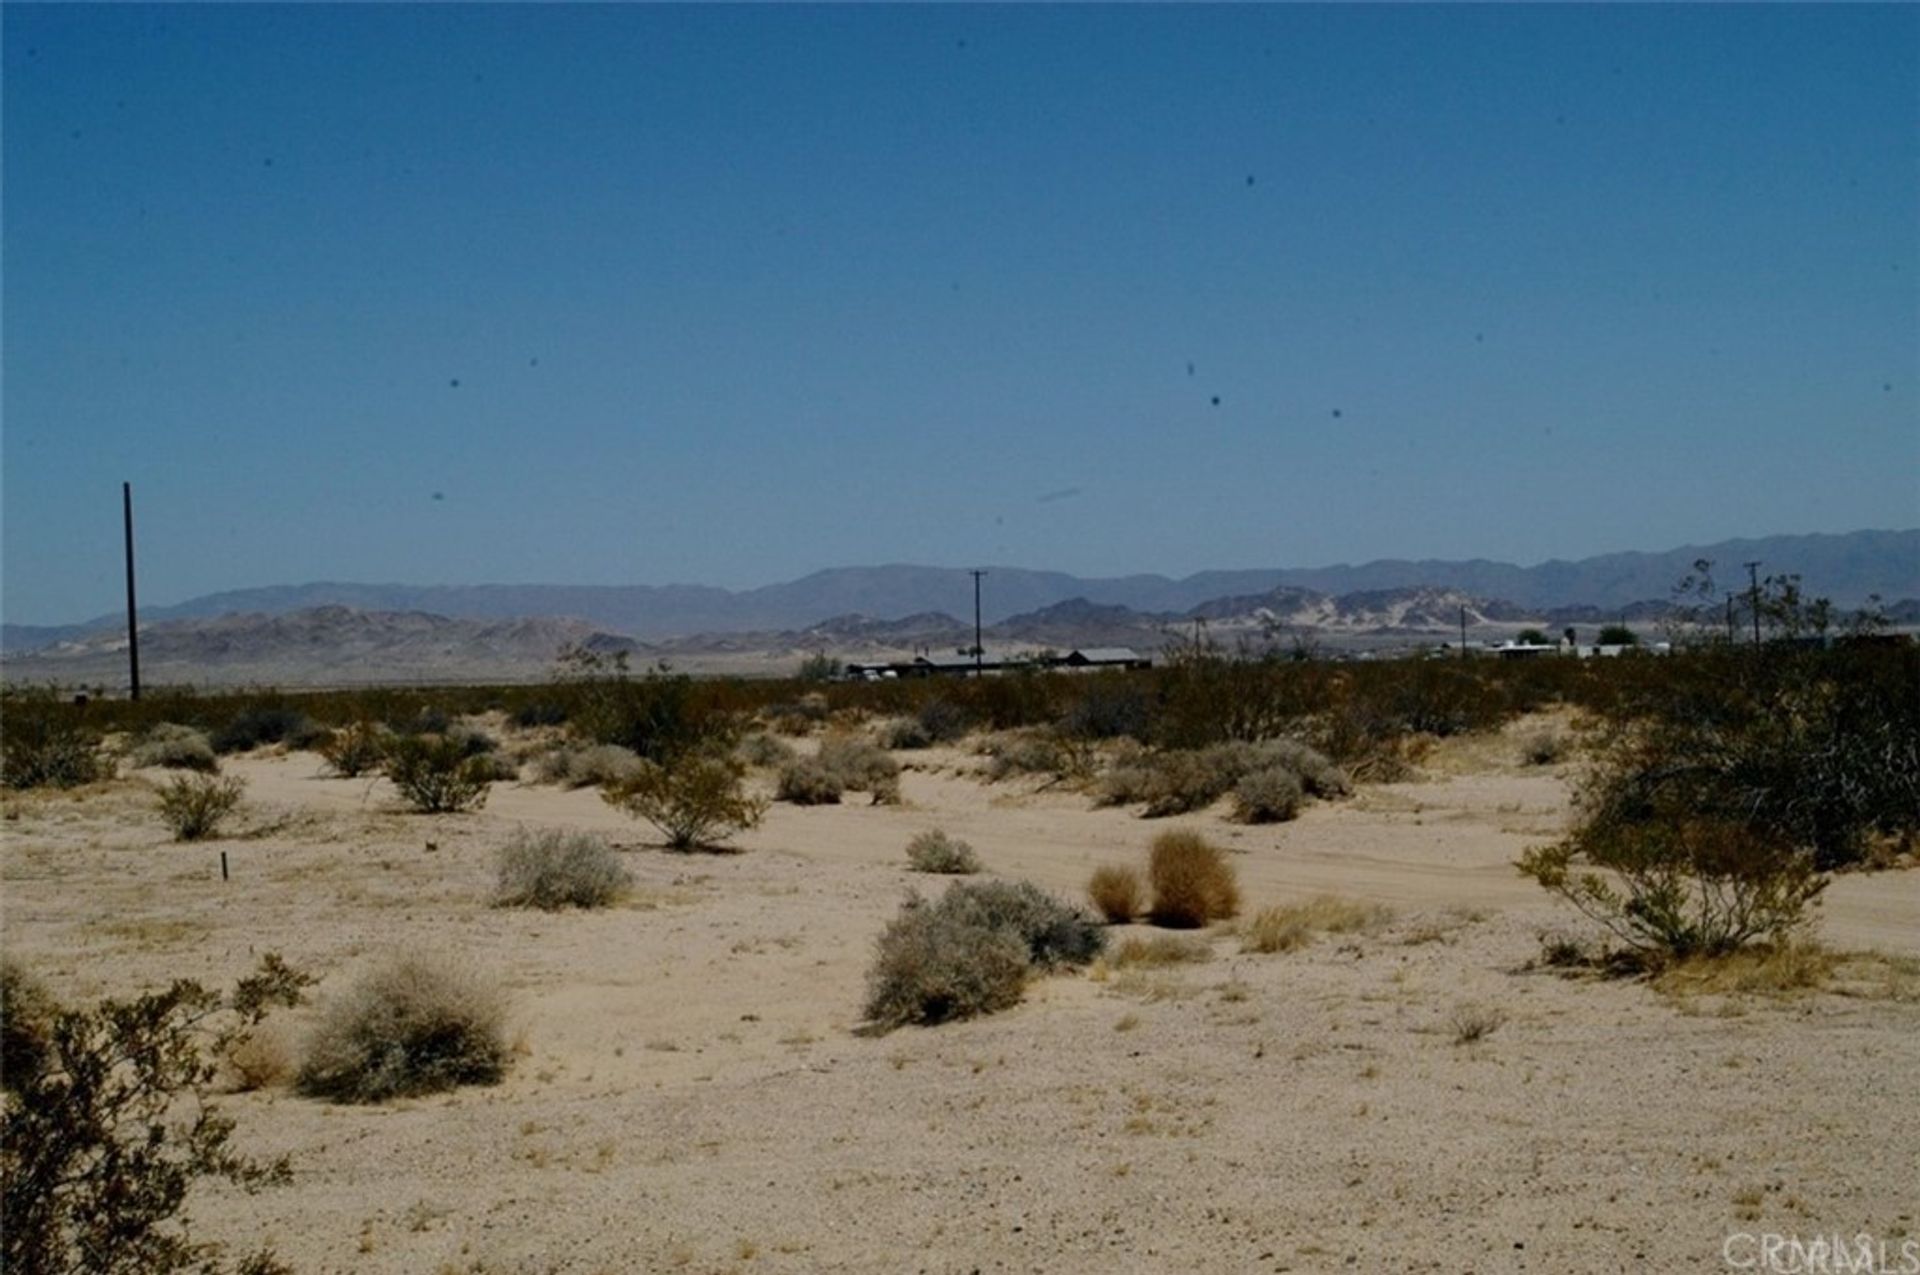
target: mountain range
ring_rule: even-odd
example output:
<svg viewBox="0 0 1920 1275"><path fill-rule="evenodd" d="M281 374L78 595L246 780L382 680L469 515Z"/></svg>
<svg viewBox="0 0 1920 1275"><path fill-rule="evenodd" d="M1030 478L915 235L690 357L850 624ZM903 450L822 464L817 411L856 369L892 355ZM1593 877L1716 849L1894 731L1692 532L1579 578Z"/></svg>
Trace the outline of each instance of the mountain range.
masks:
<svg viewBox="0 0 1920 1275"><path fill-rule="evenodd" d="M1743 563L1758 560L1766 573L1798 573L1808 591L1854 607L1874 593L1889 601L1920 596L1920 530L1779 536L1519 566L1495 561L1381 560L1360 565L1206 571L1176 579L1150 574L1093 578L1013 567L990 567L982 593L982 618L992 624L1076 599L1151 615L1186 614L1194 608L1289 588L1332 597L1406 589L1452 590L1472 598L1499 600L1536 616L1554 608L1587 607L1595 617L1616 618L1621 608L1663 599L1698 558L1712 559L1722 589L1745 587ZM793 581L737 591L702 585L420 585L323 582L226 591L140 611L143 623L249 613L275 615L335 605L369 612L422 613L454 619L496 620L535 616L574 616L594 628L650 642L717 634L798 631L844 615L894 618L971 609L973 579L966 569L896 565L827 569ZM124 624L123 613L113 612L82 623L58 626L5 625L0 648L15 654Z"/></svg>

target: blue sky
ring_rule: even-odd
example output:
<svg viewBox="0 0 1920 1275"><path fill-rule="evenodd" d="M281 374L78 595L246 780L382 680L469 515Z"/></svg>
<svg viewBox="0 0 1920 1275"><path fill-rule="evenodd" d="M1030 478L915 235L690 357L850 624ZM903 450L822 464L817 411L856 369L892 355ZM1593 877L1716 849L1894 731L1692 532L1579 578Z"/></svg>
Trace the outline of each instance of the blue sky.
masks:
<svg viewBox="0 0 1920 1275"><path fill-rule="evenodd" d="M144 599L160 604L225 587L318 580L764 584L832 565L1000 563L1104 574L1436 556L1530 561L1744 536L1920 523L1920 10L1912 7L198 7L5 5L4 23L4 613L13 622L73 621L119 605L118 483L135 483Z"/></svg>

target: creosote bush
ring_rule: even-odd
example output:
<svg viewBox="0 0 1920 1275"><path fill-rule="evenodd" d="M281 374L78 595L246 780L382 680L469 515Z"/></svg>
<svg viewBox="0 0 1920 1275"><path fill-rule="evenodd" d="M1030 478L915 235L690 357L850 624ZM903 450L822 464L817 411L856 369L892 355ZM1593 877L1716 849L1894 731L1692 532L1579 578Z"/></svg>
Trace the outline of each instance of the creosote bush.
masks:
<svg viewBox="0 0 1920 1275"><path fill-rule="evenodd" d="M378 723L361 719L333 732L317 744L315 749L335 775L344 778L354 778L379 770L383 764L390 732Z"/></svg>
<svg viewBox="0 0 1920 1275"><path fill-rule="evenodd" d="M275 1005L295 1005L311 980L270 955L229 994L219 995L188 979L131 1000L108 1000L90 1008L60 1009L12 963L0 963L0 1034L5 1040L0 1108L0 1269L22 1272L216 1272L227 1269L221 1245L194 1240L179 1217L194 1186L206 1178L220 1178L251 1193L291 1178L288 1161L257 1162L228 1146L234 1123L207 1101L230 1043L255 1028ZM267 1275L288 1270L262 1249L232 1267L243 1275Z"/></svg>
<svg viewBox="0 0 1920 1275"><path fill-rule="evenodd" d="M736 751L739 757L749 765L766 768L777 768L793 760L796 754L792 746L773 734L762 731L750 734L742 739Z"/></svg>
<svg viewBox="0 0 1920 1275"><path fill-rule="evenodd" d="M667 765L646 761L632 778L608 785L601 794L608 803L652 824L675 851L718 847L734 833L757 826L766 811L766 802L747 795L744 784L745 766L737 757L717 747L683 754Z"/></svg>
<svg viewBox="0 0 1920 1275"><path fill-rule="evenodd" d="M1293 816L1285 813L1287 779L1300 794L1328 798L1347 795L1352 789L1348 775L1317 750L1292 739L1272 739L1255 742L1232 741L1196 749L1177 749L1123 756L1096 784L1096 804L1109 805L1144 804L1143 814L1150 818L1188 813L1208 807L1252 777L1263 776L1248 785L1247 798L1236 804L1242 818L1252 822ZM1293 797L1296 810L1301 797Z"/></svg>
<svg viewBox="0 0 1920 1275"><path fill-rule="evenodd" d="M217 770L218 764L214 749L205 733L195 728L175 723L160 723L149 730L127 755L134 767L157 767L192 770L211 773Z"/></svg>
<svg viewBox="0 0 1920 1275"><path fill-rule="evenodd" d="M99 733L78 723L71 707L53 702L49 694L9 691L0 707L0 782L10 789L69 788L91 783L110 774L110 768L98 754Z"/></svg>
<svg viewBox="0 0 1920 1275"><path fill-rule="evenodd" d="M952 837L943 831L935 829L920 833L908 843L906 854L910 865L915 871L949 874L971 874L981 871L979 859L971 846L966 842Z"/></svg>
<svg viewBox="0 0 1920 1275"><path fill-rule="evenodd" d="M1221 849L1194 831L1174 830L1157 835L1150 848L1148 878L1152 893L1150 916L1155 924L1177 928L1192 928L1231 917L1238 911L1239 893L1235 873Z"/></svg>
<svg viewBox="0 0 1920 1275"><path fill-rule="evenodd" d="M505 1031L506 1002L500 991L477 975L447 961L408 954L370 970L356 985L327 1004L309 1039L296 1083L304 1093L342 1103L374 1103L469 1085L494 1085L504 1076L510 1057Z"/></svg>
<svg viewBox="0 0 1920 1275"><path fill-rule="evenodd" d="M438 735L405 735L394 738L387 746L385 768L388 779L415 810L424 813L446 813L484 807L494 768L483 755L470 755L461 741Z"/></svg>
<svg viewBox="0 0 1920 1275"><path fill-rule="evenodd" d="M817 758L802 757L783 765L777 780L776 795L778 800L798 805L839 804L844 790L840 777Z"/></svg>
<svg viewBox="0 0 1920 1275"><path fill-rule="evenodd" d="M245 789L244 781L237 776L224 778L206 774L178 775L158 789L158 810L177 841L196 841L214 836L221 822L238 806Z"/></svg>
<svg viewBox="0 0 1920 1275"><path fill-rule="evenodd" d="M868 792L876 805L897 803L900 798L899 782L900 764L885 751L869 742L851 736L835 735L823 740L818 753L818 762L836 776L844 790Z"/></svg>
<svg viewBox="0 0 1920 1275"><path fill-rule="evenodd" d="M554 829L532 831L520 828L498 854L498 882L492 903L499 907L532 907L550 911L573 907L588 909L611 905L633 881L616 852L600 837Z"/></svg>
<svg viewBox="0 0 1920 1275"><path fill-rule="evenodd" d="M1096 869L1090 877L1087 889L1089 899L1100 914L1108 921L1115 924L1127 924L1139 913L1144 902L1145 892L1139 872L1133 868L1109 865Z"/></svg>
<svg viewBox="0 0 1920 1275"><path fill-rule="evenodd" d="M243 709L212 734L211 742L215 752L222 754L248 751L265 745L283 743L294 749L310 748L326 739L327 731L301 710L282 706L262 705Z"/></svg>

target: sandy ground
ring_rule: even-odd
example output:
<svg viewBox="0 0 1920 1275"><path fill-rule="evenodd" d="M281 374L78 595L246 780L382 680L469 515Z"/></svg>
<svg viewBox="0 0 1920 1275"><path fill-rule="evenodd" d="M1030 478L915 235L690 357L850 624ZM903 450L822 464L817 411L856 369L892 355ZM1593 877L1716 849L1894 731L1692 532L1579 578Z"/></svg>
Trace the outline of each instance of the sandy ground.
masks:
<svg viewBox="0 0 1920 1275"><path fill-rule="evenodd" d="M401 813L384 783L323 778L309 754L229 762L250 787L236 837L192 847L169 843L140 776L79 794L9 799L4 827L5 945L69 999L129 991L183 975L226 984L269 949L323 978L320 997L398 946L453 953L511 988L523 1051L505 1084L375 1108L334 1107L276 1088L223 1098L246 1150L293 1156L297 1184L252 1197L211 1189L195 1207L203 1231L249 1245L269 1240L300 1271L1716 1271L1733 1232L1920 1234L1920 1005L1868 982L1791 998L1670 998L1644 986L1530 969L1543 930L1574 929L1574 918L1513 871L1511 859L1567 818L1565 774L1516 765L1511 735L1443 753L1420 782L1374 787L1273 828L1237 828L1215 815L1150 823L1029 782L979 783L960 752L918 754L900 807L776 807L733 855L674 855L592 793L498 784L482 813L432 817ZM1174 821L1197 825L1229 845L1252 907L1334 891L1395 909L1385 928L1283 955L1244 955L1230 933L1208 935L1213 960L1168 971L1065 975L1036 982L1022 1006L984 1021L857 1036L870 945L907 890L946 884L904 869L904 843L935 826L972 842L991 871L1076 894L1095 865L1139 862L1151 837ZM494 852L518 824L595 829L625 848L640 888L611 911L549 915L489 908ZM1920 953L1920 872L1837 881L1822 908L1821 937L1834 946ZM1500 1025L1477 1044L1455 1042L1458 1015L1492 1010ZM297 1042L309 1008L283 1016L276 1031Z"/></svg>

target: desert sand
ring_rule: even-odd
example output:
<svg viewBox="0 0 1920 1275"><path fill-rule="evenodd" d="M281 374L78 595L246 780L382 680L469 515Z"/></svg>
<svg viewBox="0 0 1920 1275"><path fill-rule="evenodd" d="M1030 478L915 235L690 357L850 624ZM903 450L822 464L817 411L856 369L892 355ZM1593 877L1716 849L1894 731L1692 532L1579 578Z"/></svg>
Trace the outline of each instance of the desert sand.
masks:
<svg viewBox="0 0 1920 1275"><path fill-rule="evenodd" d="M520 1054L504 1084L376 1107L329 1106L279 1086L221 1097L245 1151L293 1157L295 1184L251 1197L217 1186L195 1194L196 1229L245 1246L267 1242L304 1272L1721 1271L1728 1236L1763 1231L1901 1237L1920 1232L1920 1004L1887 973L1796 996L1671 996L1642 984L1537 969L1542 931L1578 931L1577 919L1510 866L1523 847L1553 836L1569 816L1567 772L1518 764L1520 727L1436 752L1418 779L1311 806L1297 822L1250 829L1213 814L1151 822L1027 780L986 785L963 750L908 754L901 806L776 807L730 854L674 854L592 792L500 783L482 812L431 817L404 813L383 781L329 779L309 753L230 760L249 797L225 840L176 846L153 811L146 772L77 793L8 797L4 837L5 945L67 999L137 991L182 975L227 985L268 950L321 977L317 1001L396 947L453 953L511 989ZM1096 865L1139 862L1152 835L1175 823L1196 825L1229 846L1250 908L1331 891L1393 908L1385 926L1279 955L1245 955L1230 931L1204 932L1213 960L1161 970L1099 970L1042 978L1011 1012L950 1026L857 1034L871 943L909 889L937 893L948 882L906 870L905 842L935 826L973 843L989 871L1076 896ZM517 825L593 829L623 847L639 888L612 910L547 914L489 907L494 855ZM1819 936L1834 947L1920 954L1920 872L1839 879L1820 908ZM1495 1030L1459 1044L1458 1015L1492 1011ZM271 1020L291 1052L314 1008Z"/></svg>

